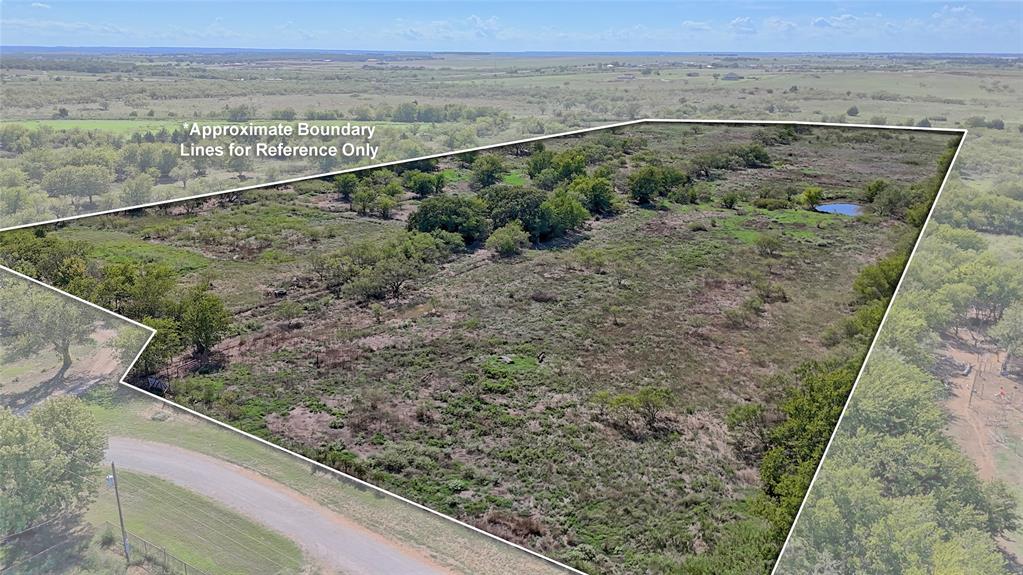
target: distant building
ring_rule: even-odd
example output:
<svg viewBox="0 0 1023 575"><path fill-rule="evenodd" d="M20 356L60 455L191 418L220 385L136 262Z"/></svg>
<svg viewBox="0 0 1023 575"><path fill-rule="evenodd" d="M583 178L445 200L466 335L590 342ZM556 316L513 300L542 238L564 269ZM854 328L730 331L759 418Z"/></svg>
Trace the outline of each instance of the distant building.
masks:
<svg viewBox="0 0 1023 575"><path fill-rule="evenodd" d="M743 76L737 74L733 72L730 72L722 76L722 80L734 81L743 79Z"/></svg>

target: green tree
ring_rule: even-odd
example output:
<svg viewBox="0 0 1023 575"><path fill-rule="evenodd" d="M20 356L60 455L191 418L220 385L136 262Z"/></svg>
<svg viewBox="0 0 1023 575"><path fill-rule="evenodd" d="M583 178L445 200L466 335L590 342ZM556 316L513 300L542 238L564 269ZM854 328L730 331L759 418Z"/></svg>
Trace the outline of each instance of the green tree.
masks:
<svg viewBox="0 0 1023 575"><path fill-rule="evenodd" d="M1003 364L1003 370L1007 367L1011 359L1023 351L1023 301L1018 301L1006 309L1001 318L989 331L989 335L995 339L1002 347L1006 353Z"/></svg>
<svg viewBox="0 0 1023 575"><path fill-rule="evenodd" d="M545 170L553 167L554 155L551 151L545 149L541 149L534 152L530 157L527 164L527 174L534 180Z"/></svg>
<svg viewBox="0 0 1023 575"><path fill-rule="evenodd" d="M169 178L172 171L177 165L179 157L177 151L172 147L162 147L159 153L156 167L161 178Z"/></svg>
<svg viewBox="0 0 1023 575"><path fill-rule="evenodd" d="M4 457L0 470L0 534L7 535L26 529L47 519L53 509L54 490L50 480L60 472L59 448L43 435L40 429L27 418L16 416L8 407L0 407L0 453Z"/></svg>
<svg viewBox="0 0 1023 575"><path fill-rule="evenodd" d="M501 177L508 171L499 155L491 154L484 154L477 157L472 164L472 184L478 189L489 187L501 181Z"/></svg>
<svg viewBox="0 0 1023 575"><path fill-rule="evenodd" d="M373 210L378 214L380 218L389 219L393 210L399 204L392 196L385 194L380 194L373 200Z"/></svg>
<svg viewBox="0 0 1023 575"><path fill-rule="evenodd" d="M163 265L151 264L123 263L125 264L109 264L103 269L102 278L89 295L90 300L117 313L130 317L164 316L171 304L166 296L175 286L177 278L173 270Z"/></svg>
<svg viewBox="0 0 1023 575"><path fill-rule="evenodd" d="M763 407L757 404L748 403L735 406L729 411L725 419L731 441L740 457L744 460L751 463L756 462L763 451L766 443L766 422Z"/></svg>
<svg viewBox="0 0 1023 575"><path fill-rule="evenodd" d="M159 318L147 317L141 322L154 329L155 333L136 363L134 370L141 375L148 375L158 371L168 364L175 356L184 351L186 344L182 337L177 321L170 318Z"/></svg>
<svg viewBox="0 0 1023 575"><path fill-rule="evenodd" d="M173 180L182 182L182 189L187 189L188 180L193 176L194 170L189 164L180 163L173 168L168 176Z"/></svg>
<svg viewBox="0 0 1023 575"><path fill-rule="evenodd" d="M502 256L510 256L519 254L529 244L529 235L523 228L520 222L516 220L509 223L495 230L488 238L486 242L486 247L496 252Z"/></svg>
<svg viewBox="0 0 1023 575"><path fill-rule="evenodd" d="M80 400L70 395L48 399L34 407L26 417L18 417L6 408L0 408L0 453L4 454L0 471L0 533L7 534L20 531L62 514L80 512L93 500L97 492L96 469L102 460L107 441L94 418Z"/></svg>
<svg viewBox="0 0 1023 575"><path fill-rule="evenodd" d="M377 190L366 184L362 184L357 187L351 198L351 205L354 210L361 215L367 215L373 208L375 200L379 193Z"/></svg>
<svg viewBox="0 0 1023 575"><path fill-rule="evenodd" d="M876 179L868 183L865 188L864 199L868 202L873 202L878 195L891 186L890 182L884 179Z"/></svg>
<svg viewBox="0 0 1023 575"><path fill-rule="evenodd" d="M313 272L317 274L326 287L335 297L339 297L347 284L359 275L361 264L350 255L343 252L325 255L314 254L311 260Z"/></svg>
<svg viewBox="0 0 1023 575"><path fill-rule="evenodd" d="M578 196L587 210L593 214L611 214L616 212L614 202L615 198L613 186L609 178L580 176L572 180L567 189L569 193Z"/></svg>
<svg viewBox="0 0 1023 575"><path fill-rule="evenodd" d="M413 170L405 173L405 177L406 187L414 194L420 198L424 198L433 195L438 195L443 192L444 180L444 173L432 174L425 173L417 170Z"/></svg>
<svg viewBox="0 0 1023 575"><path fill-rule="evenodd" d="M550 234L550 212L542 207L547 198L547 193L541 190L519 186L503 185L494 185L481 192L480 197L484 200L492 222L495 227L502 227L514 221L518 221L534 242Z"/></svg>
<svg viewBox="0 0 1023 575"><path fill-rule="evenodd" d="M812 211L816 211L817 207L823 202L823 191L821 188L814 186L808 186L802 194L800 199L802 204L808 209Z"/></svg>
<svg viewBox="0 0 1023 575"><path fill-rule="evenodd" d="M126 206L132 206L144 204L149 202L152 196L151 192L155 182L152 177L145 173L141 173L126 180L122 185L120 196L121 202Z"/></svg>
<svg viewBox="0 0 1023 575"><path fill-rule="evenodd" d="M408 219L408 229L428 233L438 230L460 234L467 245L486 236L489 230L489 224L486 214L485 204L478 198L459 196L436 196L424 200L417 211Z"/></svg>
<svg viewBox="0 0 1023 575"><path fill-rule="evenodd" d="M782 247L782 243L779 237L774 234L759 234L755 240L755 245L759 254L768 257L773 257L779 254Z"/></svg>
<svg viewBox="0 0 1023 575"><path fill-rule="evenodd" d="M359 187L359 179L355 174L347 173L338 175L334 179L335 189L338 195L339 200L348 202L351 204L353 195Z"/></svg>
<svg viewBox="0 0 1023 575"><path fill-rule="evenodd" d="M657 167L651 166L645 166L630 174L628 178L628 185L629 193L633 200L641 204L646 204L663 192L663 184L660 171Z"/></svg>
<svg viewBox="0 0 1023 575"><path fill-rule="evenodd" d="M91 205L95 196L104 194L108 191L112 176L109 170L101 166L95 165L78 166L70 165L55 169L42 178L41 186L49 195L59 197L69 196L73 198L87 198Z"/></svg>
<svg viewBox="0 0 1023 575"><path fill-rule="evenodd" d="M550 214L550 223L549 236L554 237L559 237L570 231L577 229L591 216L580 201L573 195L569 193L564 189L559 189L551 194L540 207Z"/></svg>
<svg viewBox="0 0 1023 575"><path fill-rule="evenodd" d="M16 279L0 281L0 307L3 311L4 326L0 333L5 345L4 352L8 359L30 357L47 350L52 350L61 358L62 365L53 380L60 380L72 364L71 346L91 341L90 335L96 330L98 318L96 312L85 304L36 286L26 284Z"/></svg>
<svg viewBox="0 0 1023 575"><path fill-rule="evenodd" d="M218 297L205 289L200 288L192 291L182 303L182 307L180 323L180 332L183 338L204 360L208 359L210 352L214 346L220 342L227 333L231 323L230 315L223 303Z"/></svg>
<svg viewBox="0 0 1023 575"><path fill-rule="evenodd" d="M646 386L641 388L636 394L636 403L635 407L637 411L643 418L648 428L654 429L663 410L670 406L674 398L670 390L660 387Z"/></svg>
<svg viewBox="0 0 1023 575"><path fill-rule="evenodd" d="M237 173L238 177L240 178L244 176L244 172L252 170L253 164L253 160L246 154L235 154L237 155L232 155L227 159L226 166L228 170Z"/></svg>

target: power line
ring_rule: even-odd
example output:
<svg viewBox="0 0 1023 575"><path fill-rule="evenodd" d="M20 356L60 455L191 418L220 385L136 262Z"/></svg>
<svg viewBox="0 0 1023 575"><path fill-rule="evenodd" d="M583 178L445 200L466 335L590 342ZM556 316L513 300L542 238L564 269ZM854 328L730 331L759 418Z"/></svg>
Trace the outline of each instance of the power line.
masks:
<svg viewBox="0 0 1023 575"><path fill-rule="evenodd" d="M137 487L141 487L140 491L154 497L158 494L163 494L174 499L179 503L221 524L231 531L249 538L258 545L263 545L264 542L241 530L220 518L210 511L202 508L153 484L138 474L131 474L120 478L123 486L125 478L130 482L134 481ZM288 568L270 557L244 544L188 514L184 514L187 519L192 520L248 552L253 553L282 569ZM87 477L77 472L64 467L61 472L75 476L89 482L94 482L102 478L102 471L97 464L95 477ZM185 534L194 536L218 548L222 551L240 558L242 557L194 533L189 532ZM47 437L65 451L73 452L77 449L54 437ZM276 556L286 559L288 563L293 562L277 551ZM169 509L175 509L172 504Z"/></svg>
<svg viewBox="0 0 1023 575"><path fill-rule="evenodd" d="M74 540L70 538L58 542L53 545L28 557L18 561L11 565L0 569L0 573L4 573L14 568L24 564L62 545L64 545Z"/></svg>
<svg viewBox="0 0 1023 575"><path fill-rule="evenodd" d="M69 514L61 514L51 519L11 534L7 535L0 539L0 543L4 543L21 535L54 522L63 518L69 517Z"/></svg>
<svg viewBox="0 0 1023 575"><path fill-rule="evenodd" d="M153 495L157 493L171 497L181 504L186 506L221 524L229 530L245 536L253 541L258 545L263 545L264 542L241 530L237 527L222 519L212 512L169 492L164 490L137 474L133 474L125 477L130 482L140 482L145 484L148 489L141 490L147 494ZM251 549L243 544L230 538L205 524L199 523L247 550L251 551ZM280 567L285 567L256 551L256 553Z"/></svg>
<svg viewBox="0 0 1023 575"><path fill-rule="evenodd" d="M216 534L221 538L234 543L248 552L253 551L230 537L213 528L205 523L186 513L182 512L181 518L176 516L169 523L161 528L168 529L187 538L193 538L202 541L226 556L232 556L239 559L244 559L244 556L237 551L233 551L225 547L219 543L206 538L196 532L196 530L186 528L190 523L192 526L199 525ZM269 562L283 569L284 567L275 561L260 554L256 553ZM123 477L121 477L122 482L121 485L124 486ZM132 494L134 497L138 494Z"/></svg>
<svg viewBox="0 0 1023 575"><path fill-rule="evenodd" d="M199 507L194 504L168 492L161 490L158 486L154 486L136 474L136 475L122 477L130 481L140 481L146 483L150 488L140 490L148 495L161 499L155 495L159 493L174 499L182 505L197 511L204 516L220 523L230 530L250 538L258 544L263 544L263 542L233 526L210 512ZM214 528L191 515L185 514L186 517L240 547L261 557L284 570L285 566L260 552L249 547L217 529ZM276 555L283 557L280 553Z"/></svg>

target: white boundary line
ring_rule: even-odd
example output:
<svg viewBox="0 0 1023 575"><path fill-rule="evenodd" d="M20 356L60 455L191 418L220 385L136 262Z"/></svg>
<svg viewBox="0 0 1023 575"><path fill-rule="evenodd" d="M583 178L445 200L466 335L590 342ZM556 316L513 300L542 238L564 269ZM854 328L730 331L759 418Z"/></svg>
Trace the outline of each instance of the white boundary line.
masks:
<svg viewBox="0 0 1023 575"><path fill-rule="evenodd" d="M375 169L413 162L440 158L557 138L583 134L596 131L647 123L712 124L737 125L801 125L869 129L879 129L949 133L960 133L965 137L966 130L957 128L920 127L802 121L766 120L680 119L676 118L648 118L626 121L546 135L487 145L374 164L256 184L224 190L104 210L60 218L0 228L0 232L61 223L85 218L160 206L168 204L288 184L307 180L318 179L342 174Z"/></svg>
<svg viewBox="0 0 1023 575"><path fill-rule="evenodd" d="M258 189L341 174L375 169L418 161L454 156L462 154L640 124L711 124L734 125L803 125L808 126L933 132L953 134L958 133L961 139L902 274L877 331L841 413L838 421L808 489L807 496L812 487L864 368L897 294L953 166L966 138L967 129L920 127L776 120L744 120L648 118L623 122L453 151L311 175L174 199L160 201L0 229L0 232L61 223L92 217ZM394 498L414 507L455 523L499 542L506 544L572 573L587 575L586 573L515 543L509 541L377 486L339 471L333 468L171 401L131 385L123 381L157 332L153 329L1 265L0 270L4 270L149 331L150 336L120 379L119 383L160 402L258 442L326 471ZM774 575L806 500L805 496L772 571Z"/></svg>
<svg viewBox="0 0 1023 575"><path fill-rule="evenodd" d="M956 161L966 141L967 130L961 130L962 136L929 211L904 267L898 283L892 295L878 328L875 333L856 378L844 404L841 412L802 501L781 549L772 568L771 575L776 575L785 552L788 547L796 526L810 496L811 491L818 478L831 447L837 435L857 387L867 367L894 303L902 287L914 258L927 230L936 207L951 175Z"/></svg>
<svg viewBox="0 0 1023 575"><path fill-rule="evenodd" d="M156 330L148 326L90 302L72 294L70 294L43 282L0 264L0 271L5 272L54 292L61 296L67 297L94 309L102 313L128 323L145 331L149 334L139 351L120 377L118 382L123 383L129 372L156 334Z"/></svg>

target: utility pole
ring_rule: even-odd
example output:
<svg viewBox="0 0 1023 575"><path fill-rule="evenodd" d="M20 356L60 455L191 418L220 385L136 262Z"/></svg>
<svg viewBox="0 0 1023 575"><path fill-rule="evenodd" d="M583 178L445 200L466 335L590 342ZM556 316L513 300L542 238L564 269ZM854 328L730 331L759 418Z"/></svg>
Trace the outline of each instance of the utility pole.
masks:
<svg viewBox="0 0 1023 575"><path fill-rule="evenodd" d="M120 526L122 534L122 538L124 553L126 558L126 562L130 563L130 554L129 543L126 530L120 498L115 464L111 461L113 484L119 517Z"/></svg>

